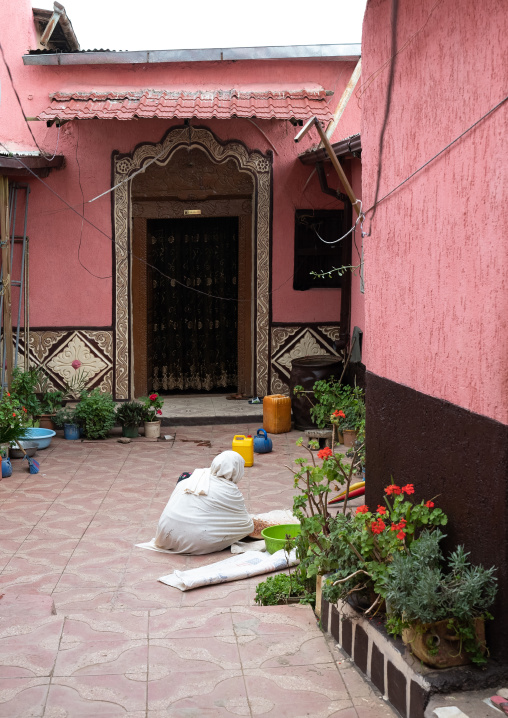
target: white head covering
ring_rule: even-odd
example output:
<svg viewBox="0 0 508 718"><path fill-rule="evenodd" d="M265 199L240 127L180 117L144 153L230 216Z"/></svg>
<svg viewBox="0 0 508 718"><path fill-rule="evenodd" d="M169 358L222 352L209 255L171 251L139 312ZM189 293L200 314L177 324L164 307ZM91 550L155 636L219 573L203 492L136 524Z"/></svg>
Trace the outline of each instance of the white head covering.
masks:
<svg viewBox="0 0 508 718"><path fill-rule="evenodd" d="M220 479L233 482L235 485L239 482L243 475L245 462L242 456L234 451L225 451L215 457L209 469L196 469L189 478L181 482L182 489L184 493L199 495L208 495L209 489L209 481L211 476Z"/></svg>
<svg viewBox="0 0 508 718"><path fill-rule="evenodd" d="M239 453L230 450L223 452L214 458L210 468L210 475L218 478L222 478L237 484L243 476L244 472L245 461Z"/></svg>

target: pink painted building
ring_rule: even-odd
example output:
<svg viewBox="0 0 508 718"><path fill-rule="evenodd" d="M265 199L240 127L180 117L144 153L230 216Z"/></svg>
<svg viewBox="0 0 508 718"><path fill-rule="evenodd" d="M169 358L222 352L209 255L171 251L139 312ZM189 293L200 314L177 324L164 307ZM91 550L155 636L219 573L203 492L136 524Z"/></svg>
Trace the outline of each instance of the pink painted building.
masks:
<svg viewBox="0 0 508 718"><path fill-rule="evenodd" d="M25 122L5 68L1 63L0 172L30 189L27 232L30 239L29 361L45 365L56 388L72 377L71 361L78 359L89 376L89 386L100 386L121 400L154 390L236 391L263 394L287 391L292 359L303 355L343 352L354 324L363 328L363 297L355 275L352 292L348 281L309 280L309 273L339 265L351 247L351 237L333 249L319 241L318 233L332 239L352 225L349 204L321 191L315 170L298 157L318 142L314 131L297 146L293 141L300 125L314 115L327 127L358 60L359 45L140 52L80 51L69 19L61 15L44 50L39 40L51 21L51 12L33 10L25 0L6 4L1 42L27 122ZM356 101L349 102L331 139L335 143L360 132L360 108ZM344 164L359 193L360 163L346 147ZM329 162L322 167L331 188L338 186Z"/></svg>
<svg viewBox="0 0 508 718"><path fill-rule="evenodd" d="M505 3L497 0L480 3L466 0L458 6L451 2L370 0L364 19L362 46L362 88L363 206L367 211L365 247L365 345L368 402L367 413L368 470L367 503L379 502L392 475L397 483L414 482L417 500L439 495L437 502L449 514L448 547L463 542L475 562L498 566L499 596L488 642L494 658L508 658L508 524L507 517L508 459L507 283L508 271L505 231L508 217L506 132L507 118L508 16ZM378 198L377 210L369 210Z"/></svg>

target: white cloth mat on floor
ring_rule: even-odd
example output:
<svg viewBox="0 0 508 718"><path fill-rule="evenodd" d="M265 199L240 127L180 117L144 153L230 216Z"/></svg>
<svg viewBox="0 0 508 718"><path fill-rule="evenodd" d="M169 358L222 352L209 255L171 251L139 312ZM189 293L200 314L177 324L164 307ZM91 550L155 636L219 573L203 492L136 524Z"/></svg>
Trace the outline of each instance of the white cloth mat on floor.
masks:
<svg viewBox="0 0 508 718"><path fill-rule="evenodd" d="M157 579L162 583L185 591L207 585L217 584L246 578L283 569L288 567L288 555L283 549L273 554L251 551L231 557L222 561L185 571L177 571ZM289 555L289 566L295 565L300 562L296 557L296 552L294 548Z"/></svg>

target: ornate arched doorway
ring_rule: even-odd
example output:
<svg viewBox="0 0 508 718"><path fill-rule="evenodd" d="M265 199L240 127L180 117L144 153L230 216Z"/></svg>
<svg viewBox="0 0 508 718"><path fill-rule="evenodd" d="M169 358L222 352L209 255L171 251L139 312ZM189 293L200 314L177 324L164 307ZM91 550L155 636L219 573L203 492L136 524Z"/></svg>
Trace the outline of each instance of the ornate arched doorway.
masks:
<svg viewBox="0 0 508 718"><path fill-rule="evenodd" d="M115 397L121 399L142 393L148 388L150 367L148 360L150 334L146 317L150 311L149 275L147 271L147 227L151 220L171 220L185 217L185 209L200 211L202 217L238 217L238 288L239 308L238 361L239 387L263 394L268 392L269 342L269 252L271 177L271 155L249 150L241 143L236 141L221 143L207 128L173 127L159 144L145 144L137 147L131 154L113 156L115 186L130 177L133 181L120 184L114 193L115 265Z"/></svg>

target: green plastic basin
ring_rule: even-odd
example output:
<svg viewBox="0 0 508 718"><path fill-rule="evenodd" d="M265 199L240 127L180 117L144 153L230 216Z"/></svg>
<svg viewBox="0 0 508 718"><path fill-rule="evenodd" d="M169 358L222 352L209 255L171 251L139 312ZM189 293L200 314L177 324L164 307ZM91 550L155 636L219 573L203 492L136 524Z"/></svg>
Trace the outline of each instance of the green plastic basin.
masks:
<svg viewBox="0 0 508 718"><path fill-rule="evenodd" d="M272 554L285 547L286 539L286 535L289 535L293 539L300 534L300 524L286 524L284 525L280 525L268 527L262 530L261 533L265 541L267 551Z"/></svg>

